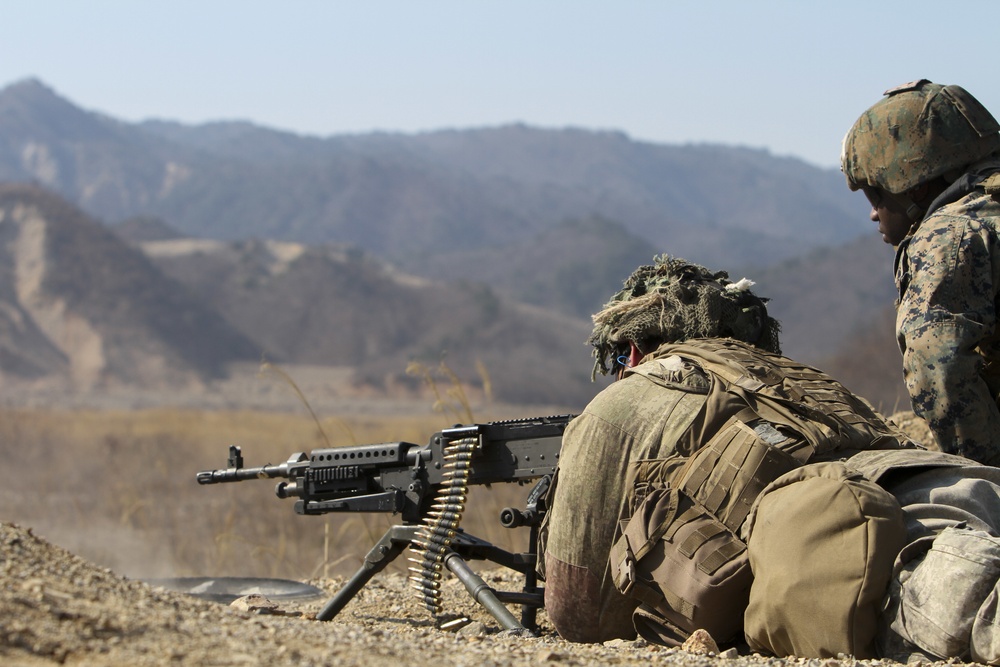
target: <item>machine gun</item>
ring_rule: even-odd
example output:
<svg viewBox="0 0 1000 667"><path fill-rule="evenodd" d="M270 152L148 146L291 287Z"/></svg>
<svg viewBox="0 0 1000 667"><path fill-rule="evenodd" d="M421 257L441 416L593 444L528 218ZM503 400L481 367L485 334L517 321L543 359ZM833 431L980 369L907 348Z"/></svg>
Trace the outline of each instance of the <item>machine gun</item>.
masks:
<svg viewBox="0 0 1000 667"><path fill-rule="evenodd" d="M239 446L230 447L227 468L198 472L198 484L216 484L252 479L283 478L274 491L279 498L296 498L294 512L305 515L320 515L333 512L387 512L399 515L402 523L392 526L367 554L360 569L323 607L316 618L325 621L334 618L371 578L409 547L417 557L411 557L410 580L421 601L434 614L441 614L441 570L448 569L460 579L474 599L485 607L506 630L535 631L537 609L543 607L543 594L535 576L537 531L545 512L546 493L557 464L564 431L573 414L456 426L434 434L426 446L403 442L316 449L309 454L295 453L283 464L246 468ZM537 479L523 510L509 507L502 510L498 521L506 528L530 527L528 552L512 553L462 531L460 525L469 486L513 482L523 484ZM525 575L521 592L492 590L467 564L471 558L490 561ZM522 611L520 623L503 603L521 604Z"/></svg>

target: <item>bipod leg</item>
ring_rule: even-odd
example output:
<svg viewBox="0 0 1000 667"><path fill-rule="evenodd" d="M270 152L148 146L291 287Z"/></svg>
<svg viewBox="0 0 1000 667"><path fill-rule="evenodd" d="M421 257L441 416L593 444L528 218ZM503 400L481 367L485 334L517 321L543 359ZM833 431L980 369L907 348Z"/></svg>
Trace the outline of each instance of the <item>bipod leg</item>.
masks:
<svg viewBox="0 0 1000 667"><path fill-rule="evenodd" d="M475 601L483 606L500 624L505 630L517 630L523 632L529 632L498 599L494 591L469 566L462 557L452 551L445 556L444 565L461 580Z"/></svg>
<svg viewBox="0 0 1000 667"><path fill-rule="evenodd" d="M327 602L317 615L317 620L326 621L333 619L367 583L374 575L381 571L400 554L412 541L416 533L417 526L391 526L365 557L362 566L342 588Z"/></svg>
<svg viewBox="0 0 1000 667"><path fill-rule="evenodd" d="M537 631L537 615L538 607L534 605L522 604L521 621L522 625L532 631ZM528 568L524 572L524 586L523 591L526 593L538 593L536 568L533 566ZM531 526L529 533L529 553L535 556L536 563L538 557L536 548L538 535L538 530L537 526Z"/></svg>

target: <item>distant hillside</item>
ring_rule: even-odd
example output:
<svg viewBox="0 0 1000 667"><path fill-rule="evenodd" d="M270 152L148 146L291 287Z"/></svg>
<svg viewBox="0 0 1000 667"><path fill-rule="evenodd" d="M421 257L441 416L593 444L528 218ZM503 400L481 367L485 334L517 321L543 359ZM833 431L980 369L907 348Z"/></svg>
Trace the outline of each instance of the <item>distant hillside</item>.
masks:
<svg viewBox="0 0 1000 667"><path fill-rule="evenodd" d="M839 348L827 358L818 362L819 366L833 375L847 387L865 397L886 414L892 414L898 411L911 409L909 399L903 379L902 358L895 339L895 308L887 305L872 316L866 325L843 340Z"/></svg>
<svg viewBox="0 0 1000 667"><path fill-rule="evenodd" d="M782 322L782 347L786 354L801 361L820 367L889 413L908 407L908 398L902 380L902 360L895 341L894 326L894 303L896 295L892 272L894 251L874 232L847 244L816 250L801 257L750 273L750 277L758 282L755 291L770 298L769 311Z"/></svg>
<svg viewBox="0 0 1000 667"><path fill-rule="evenodd" d="M114 234L129 242L151 241L184 238L182 234L161 219L153 216L136 216L117 223L113 227Z"/></svg>
<svg viewBox="0 0 1000 667"><path fill-rule="evenodd" d="M864 198L846 191L841 174L758 150L706 145L670 146L633 141L622 133L539 129L522 125L410 135L382 133L324 138L300 136L243 123L216 123L193 127L164 121L131 124L81 109L36 80L28 80L0 90L0 181L30 181L36 186L5 186L5 203L7 268L0 270L0 368L5 377L75 377L80 387L115 381L196 382L223 374L231 360L258 359L351 367L356 382L386 392L418 382L404 372L412 359L434 365L442 356L467 382L482 384L484 367L498 399L514 402L581 403L598 389L588 381L587 319L636 267L662 251L754 279L783 323L786 353L837 373L860 349L875 347L877 322L892 301L891 250L880 243L867 219ZM115 237L80 209L114 226ZM126 246L122 239L147 249L148 257Z"/></svg>
<svg viewBox="0 0 1000 667"><path fill-rule="evenodd" d="M755 291L771 299L769 310L783 325L783 346L785 353L810 364L828 358L842 347L851 335L870 326L886 307L892 307L896 293L892 275L893 249L882 242L878 234L872 233L846 244L818 249L804 255L763 269L751 270L749 277L757 282Z"/></svg>
<svg viewBox="0 0 1000 667"><path fill-rule="evenodd" d="M534 236L494 247L440 254L439 260L424 267L422 274L446 281L482 282L518 301L548 308L589 321L591 316L637 266L650 263L653 257L660 252L658 248L631 233L620 223L601 218L565 220Z"/></svg>
<svg viewBox="0 0 1000 667"><path fill-rule="evenodd" d="M461 370L465 380L476 386L475 361L481 359L493 374L497 391L511 401L522 393L540 399L586 400L597 389L583 377L590 366L584 341L589 331L589 318L635 266L652 261L651 248L627 236L617 224L599 219L566 223L566 232L508 249L509 270L495 275L476 270L476 254L458 255L447 265L454 270L450 284L416 281L387 268L355 249L254 241L226 243L190 240L151 242L141 244L163 270L209 299L234 325L253 336L258 346L279 358L302 363L334 363L356 367L358 377L381 389L408 382L400 371L414 358L433 365L442 353ZM905 404L899 355L892 330L892 251L874 235L751 274L759 293L770 298L769 310L783 323L782 344L788 355L826 370L876 404L890 408ZM549 315L512 303L508 297L516 294L547 307ZM564 251L557 240L565 235L578 241L579 255ZM574 306L569 318L555 314L560 300ZM547 331L542 320L563 332ZM527 364L508 365L519 358ZM628 249L623 257L614 251Z"/></svg>
<svg viewBox="0 0 1000 667"><path fill-rule="evenodd" d="M95 391L111 386L174 387L181 391L226 373L231 362L261 360L351 370L355 390L370 389L374 395L412 394L421 387L421 376L406 373L412 361L433 369L443 359L467 387L506 403L582 406L600 387L589 382L588 318L577 314L559 314L553 305L561 298L580 312L594 312L637 264L651 261L650 248L611 221L596 219L569 222L521 246L508 248L508 271L494 276L476 270L476 257L457 254L449 265L459 270L449 281L434 281L405 274L356 247L341 244L307 245L273 240L223 241L184 237L157 219L134 220L114 228L129 244L58 197L34 186L0 186L0 229L6 261L0 275L0 378ZM898 357L884 312L892 283L882 281L884 250L876 239L864 239L753 275L761 294L774 297L771 310L785 322L784 348L800 359L821 366L878 404L896 403L894 395L879 382L898 383ZM536 296L545 308L518 303L513 294Z"/></svg>
<svg viewBox="0 0 1000 667"><path fill-rule="evenodd" d="M371 390L375 395L412 394L423 389L423 375L407 373L412 361L434 371L442 360L470 390L509 404L582 405L596 390L589 379L588 322L516 303L478 282L443 284L402 274L354 247L336 245L316 246L270 241L226 242L178 237L157 220L136 220L115 230L124 235L160 238L128 243L57 196L33 185L4 185L0 187L0 238L4 255L0 275L0 384L8 401L17 382L36 390L102 392L131 386L144 390L204 391L209 381L226 377L234 362L273 362L352 370L354 391Z"/></svg>
<svg viewBox="0 0 1000 667"><path fill-rule="evenodd" d="M58 197L33 186L0 185L0 251L4 255L0 272L0 373L4 381L36 380L88 390L129 383L188 386L223 374L226 364L238 359L254 359L259 353L252 343L177 283L163 276L144 255L120 240L107 229Z"/></svg>
<svg viewBox="0 0 1000 667"><path fill-rule="evenodd" d="M158 216L188 236L235 240L255 237L306 243L349 243L414 273L428 276L455 253L478 253L485 271L506 260L503 249L535 239L568 220L602 218L620 222L628 233L661 250L715 266L766 265L820 246L846 242L866 229L863 198L846 191L840 173L758 150L704 145L670 146L635 141L621 133L578 130L542 130L521 125L409 135L382 133L321 139L265 129L245 123L216 123L194 127L161 121L130 124L80 109L39 82L31 79L0 90L0 180L36 181L110 222L141 215Z"/></svg>
<svg viewBox="0 0 1000 667"><path fill-rule="evenodd" d="M171 240L141 244L160 268L202 296L235 327L247 333L268 358L296 363L352 367L355 382L382 391L420 387L420 376L407 376L406 369L413 360L434 369L442 359L468 386L482 388L486 381L496 399L512 403L583 404L596 392L589 380L589 352L584 343L591 327L583 320L557 315L511 301L481 283L461 282L441 284L400 274L356 249L338 246L309 246L271 241L221 242Z"/></svg>

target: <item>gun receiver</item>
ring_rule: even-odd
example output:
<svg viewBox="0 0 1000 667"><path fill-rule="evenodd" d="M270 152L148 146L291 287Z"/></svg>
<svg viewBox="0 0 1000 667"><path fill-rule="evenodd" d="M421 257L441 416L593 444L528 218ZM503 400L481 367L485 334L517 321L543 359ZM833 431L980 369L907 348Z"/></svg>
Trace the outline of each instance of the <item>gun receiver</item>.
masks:
<svg viewBox="0 0 1000 667"><path fill-rule="evenodd" d="M508 629L534 628L535 611L543 605L534 573L536 559L535 546L537 527L545 513L545 493L558 462L562 435L573 414L456 426L434 434L427 445L401 442L319 449L292 454L284 464L245 468L240 447L231 446L226 468L199 472L196 481L204 485L256 479L282 478L274 490L278 498L296 498L294 512L304 515L319 515L334 512L387 512L400 515L402 525L392 527L366 557L361 569L318 615L319 620L330 620L375 575L407 547L419 551L410 577L424 604L434 613L441 612L439 582L443 566L457 575L480 602ZM541 480L529 495L525 510L506 508L501 512L500 523L509 528L527 525L531 530L528 553L514 554L467 534L459 527L470 485L521 482ZM463 561L472 558L489 560L525 574L525 588L520 594L491 591ZM522 620L519 625L501 604L500 597L522 603Z"/></svg>

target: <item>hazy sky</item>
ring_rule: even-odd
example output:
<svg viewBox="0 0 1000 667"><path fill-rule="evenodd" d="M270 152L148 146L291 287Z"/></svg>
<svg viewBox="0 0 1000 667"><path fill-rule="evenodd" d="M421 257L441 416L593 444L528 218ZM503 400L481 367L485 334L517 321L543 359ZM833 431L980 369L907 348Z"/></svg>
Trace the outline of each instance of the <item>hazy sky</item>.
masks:
<svg viewBox="0 0 1000 667"><path fill-rule="evenodd" d="M794 155L821 166L837 166L841 139L851 123L889 87L918 78L963 85L1000 117L1000 70L997 65L1000 2L964 0L948 3L919 0L742 1L576 1L267 0L0 0L3 29L0 41L0 87L34 76L79 106L128 121L159 118L190 123L242 119L273 128L321 136L377 130L409 132L489 126L515 122L550 128L569 126L625 132L634 139L665 143L710 142L766 148L779 155Z"/></svg>

